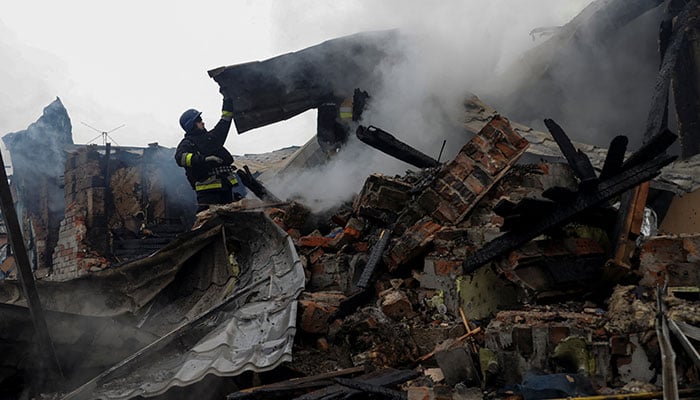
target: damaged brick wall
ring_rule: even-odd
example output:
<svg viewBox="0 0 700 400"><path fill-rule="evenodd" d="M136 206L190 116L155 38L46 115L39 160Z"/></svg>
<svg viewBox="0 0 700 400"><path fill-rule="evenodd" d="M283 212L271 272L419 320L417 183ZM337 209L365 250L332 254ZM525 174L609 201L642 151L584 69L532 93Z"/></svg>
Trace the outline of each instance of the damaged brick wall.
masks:
<svg viewBox="0 0 700 400"><path fill-rule="evenodd" d="M73 203L67 207L65 218L61 222L59 232L59 240L54 251L53 262L53 269L52 274L47 277L51 280L62 281L79 277L86 274L91 271L103 269L109 265L109 261L95 252L87 242L88 228L86 221L86 217L87 211L77 203Z"/></svg>
<svg viewBox="0 0 700 400"><path fill-rule="evenodd" d="M66 213L60 224L58 243L54 251L53 262L53 272L48 278L54 280L65 280L77 277L86 273L92 268L103 268L108 264L107 259L85 260L85 255L93 252L93 245L88 242L88 236L93 243L100 238L104 248L106 242L105 195L105 188L102 170L101 157L96 146L88 146L77 150L69 155L65 165L64 184L64 193L66 205ZM98 231L91 228L98 228Z"/></svg>
<svg viewBox="0 0 700 400"><path fill-rule="evenodd" d="M396 229L403 235L392 244L384 259L390 271L397 269L399 265L405 264L423 252L432 241L435 234L445 226L455 225L462 221L493 185L501 179L528 147L528 142L512 129L508 120L499 116L494 116L488 124L463 147L454 159L439 170L431 184L417 197L416 201L399 215Z"/></svg>
<svg viewBox="0 0 700 400"><path fill-rule="evenodd" d="M58 233L58 243L54 251L52 280L71 279L89 272L107 267L111 262L120 261L123 257L117 254L117 248L127 242L131 252L135 255L153 250L165 244L176 234L189 228L194 217L194 196L179 168L172 161L172 149L165 149L154 144L145 149L135 148L121 148L111 149L108 161L103 150L94 145L80 148L69 155L65 165L64 190L66 212ZM161 231L153 232L161 227Z"/></svg>

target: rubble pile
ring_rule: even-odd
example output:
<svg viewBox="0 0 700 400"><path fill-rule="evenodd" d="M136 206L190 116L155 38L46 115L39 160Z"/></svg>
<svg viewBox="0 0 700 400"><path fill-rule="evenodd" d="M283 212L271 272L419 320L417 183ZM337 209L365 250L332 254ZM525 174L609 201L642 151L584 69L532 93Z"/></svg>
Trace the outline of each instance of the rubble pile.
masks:
<svg viewBox="0 0 700 400"><path fill-rule="evenodd" d="M399 38L394 31L356 34L260 62L246 63L208 71L223 93L236 101L234 120L239 133L288 118L315 107L319 112L316 138L300 148L237 158L238 177L251 193L249 197L197 213L193 192L172 158L173 149L72 145L68 115L58 99L30 129L4 137L15 159L12 179L22 226L0 226L0 398L40 398L125 400L134 398L291 399L434 399L691 398L700 396L700 220L696 206L700 187L700 147L696 129L698 90L679 83L695 81L697 44L697 1L654 1L600 0L564 27L550 28L553 38L526 55L513 78L520 81L501 108L516 108L516 120L539 121L543 113L531 93L541 93L557 118L595 121L617 133L632 118L640 135L610 137L606 147L578 142L554 119L543 119L544 132L513 122L471 94L463 103L463 118L456 122L461 148L446 163L432 158L363 119L362 112L380 97L361 90L379 86L378 64L399 62L391 44ZM661 60L646 122L634 113L616 110L604 118L579 106L571 117L562 94L577 52L596 62L617 50L637 24L647 23L659 18ZM264 178L323 166L346 146L354 129L357 140L414 167L402 175L370 174L353 198L322 212L310 209L303 196L280 200ZM37 139L55 138L50 167L30 168ZM674 91L678 135L668 128L670 90ZM23 236L28 249L10 254L8 242ZM644 70L656 71L660 60L646 58ZM2 196L3 213L13 209L12 196ZM38 182L38 195L26 191L29 179ZM628 61L616 67L628 74Z"/></svg>
<svg viewBox="0 0 700 400"><path fill-rule="evenodd" d="M506 201L512 204L531 202L525 210L537 214L547 192L568 190L572 194L581 186L575 170L564 163L515 164L527 144L505 118L495 116L451 161L438 168L428 168L394 177L372 174L352 204L344 204L325 224L309 226L312 215L301 204L266 209L268 216L292 237L307 275L306 289L300 297L294 360L287 368L311 377L361 366L372 371L403 370L421 373L393 389L405 391L410 398L458 399L465 386L479 388L473 398L514 394L536 399L522 383L534 376L568 376L580 383L571 391L555 392L562 397L622 392L623 386L636 382L657 382L660 368L654 329L657 311L654 289L661 280L678 287L667 268L677 268L696 253L693 237L674 239L653 236L645 241L624 279L609 280L604 268L615 244L612 237L617 211L609 201L583 211L520 247L503 251L501 256L468 274L463 263L518 220L498 210ZM681 385L698 384L692 358L679 354L678 380ZM671 291L666 299L671 309L698 307L696 301L678 299ZM698 318L690 312L677 318L691 325ZM650 254L658 243L670 240L674 245L663 243L654 255ZM626 286L615 285L627 281L638 281L640 285ZM253 393L235 398L257 398ZM650 271L650 264L665 271ZM316 398L313 392L299 398Z"/></svg>

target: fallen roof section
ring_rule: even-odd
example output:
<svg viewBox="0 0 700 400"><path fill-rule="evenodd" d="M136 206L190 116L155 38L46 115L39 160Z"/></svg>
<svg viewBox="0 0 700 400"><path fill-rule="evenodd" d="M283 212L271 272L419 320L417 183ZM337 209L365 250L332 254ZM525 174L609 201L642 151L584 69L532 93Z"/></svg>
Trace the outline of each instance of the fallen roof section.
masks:
<svg viewBox="0 0 700 400"><path fill-rule="evenodd" d="M209 71L209 75L220 85L220 92L234 100L234 120L238 134L260 127L287 119L339 97L351 96L355 88L377 87L380 78L379 65L392 54L397 42L397 31L377 31L365 32L329 40L317 45L295 52L289 53L266 60L216 68Z"/></svg>
<svg viewBox="0 0 700 400"><path fill-rule="evenodd" d="M291 240L283 231L261 212L231 212L221 208L201 229L206 233L212 225L224 225L227 237L236 240L241 247L236 257L242 268L232 295L219 305L173 331L66 396L63 399L127 399L139 396L152 396L160 394L175 386L186 386L200 381L205 375L234 376L248 370L259 372L274 369L283 362L290 361L296 325L297 297L304 287L304 271ZM219 246L225 246L226 240L216 240ZM210 267L222 268L221 264ZM250 240L257 237L265 240ZM223 268L233 268L230 264Z"/></svg>

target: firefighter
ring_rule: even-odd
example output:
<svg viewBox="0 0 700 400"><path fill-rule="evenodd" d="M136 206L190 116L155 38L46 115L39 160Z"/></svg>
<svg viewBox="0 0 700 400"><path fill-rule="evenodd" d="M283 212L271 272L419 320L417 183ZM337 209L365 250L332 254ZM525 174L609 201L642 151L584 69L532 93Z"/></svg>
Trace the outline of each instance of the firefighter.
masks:
<svg viewBox="0 0 700 400"><path fill-rule="evenodd" d="M186 176L191 186L196 191L198 206L197 212L207 209L209 205L218 204L225 204L239 200L246 195L245 187L239 183L235 169L232 165L233 157L223 145L230 130L233 113L233 100L224 98L221 119L211 131L207 131L201 116L201 112L195 109L188 109L180 116L179 124L186 133L176 149L175 158L177 164L185 169Z"/></svg>

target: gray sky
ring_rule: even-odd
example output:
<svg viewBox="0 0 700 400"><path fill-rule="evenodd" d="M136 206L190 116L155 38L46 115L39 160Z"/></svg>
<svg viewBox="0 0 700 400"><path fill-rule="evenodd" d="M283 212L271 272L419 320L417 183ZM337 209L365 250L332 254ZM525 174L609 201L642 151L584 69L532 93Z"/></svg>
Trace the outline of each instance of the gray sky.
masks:
<svg viewBox="0 0 700 400"><path fill-rule="evenodd" d="M39 117L43 108L59 96L66 107L73 123L73 138L76 143L84 143L100 135L82 122L104 131L126 124L111 134L114 143L124 146L143 146L153 142L174 148L183 135L177 120L185 108L200 108L209 128L218 120L221 100L217 85L205 71L221 66L265 59L307 47L335 37L368 30L399 28L423 35L426 65L412 69L425 78L419 83L423 94L436 90L456 76L466 78L458 84L478 86L488 75L512 62L525 50L534 45L527 33L533 28L565 24L592 0L468 0L430 1L396 0L329 1L313 0L291 1L253 0L217 1L146 1L124 0L116 2L79 0L45 1L2 1L0 8L0 105L0 135L24 129ZM301 145L315 133L315 112L311 111L288 121L237 135L234 127L225 146L234 154L265 152L291 145ZM404 84L413 85L414 79L407 79Z"/></svg>

